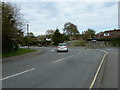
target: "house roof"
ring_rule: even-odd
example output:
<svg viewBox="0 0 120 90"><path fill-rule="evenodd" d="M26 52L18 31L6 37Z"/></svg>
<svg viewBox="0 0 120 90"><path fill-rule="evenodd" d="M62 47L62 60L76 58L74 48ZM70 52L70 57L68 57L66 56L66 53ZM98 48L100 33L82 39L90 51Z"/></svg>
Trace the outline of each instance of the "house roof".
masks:
<svg viewBox="0 0 120 90"><path fill-rule="evenodd" d="M116 32L120 32L120 29L115 29L117 30L111 30L102 32L96 33L99 34L105 33Z"/></svg>

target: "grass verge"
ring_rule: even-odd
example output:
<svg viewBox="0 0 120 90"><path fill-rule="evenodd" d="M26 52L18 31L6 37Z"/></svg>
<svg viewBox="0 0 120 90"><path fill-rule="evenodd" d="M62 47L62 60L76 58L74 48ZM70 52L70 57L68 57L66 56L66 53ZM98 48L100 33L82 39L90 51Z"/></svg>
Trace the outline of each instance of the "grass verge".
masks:
<svg viewBox="0 0 120 90"><path fill-rule="evenodd" d="M23 48L19 48L18 50L11 52L4 53L2 54L2 58L14 56L21 55L28 53L35 52L37 50Z"/></svg>

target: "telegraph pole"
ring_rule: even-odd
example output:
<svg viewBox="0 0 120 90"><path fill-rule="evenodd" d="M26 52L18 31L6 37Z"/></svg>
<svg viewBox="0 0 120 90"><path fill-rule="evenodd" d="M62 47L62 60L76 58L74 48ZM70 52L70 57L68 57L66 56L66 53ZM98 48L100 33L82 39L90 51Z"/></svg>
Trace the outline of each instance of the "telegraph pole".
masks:
<svg viewBox="0 0 120 90"><path fill-rule="evenodd" d="M51 35L51 47L52 45L52 33Z"/></svg>
<svg viewBox="0 0 120 90"><path fill-rule="evenodd" d="M27 24L27 30L28 42L28 50L29 48L29 24Z"/></svg>

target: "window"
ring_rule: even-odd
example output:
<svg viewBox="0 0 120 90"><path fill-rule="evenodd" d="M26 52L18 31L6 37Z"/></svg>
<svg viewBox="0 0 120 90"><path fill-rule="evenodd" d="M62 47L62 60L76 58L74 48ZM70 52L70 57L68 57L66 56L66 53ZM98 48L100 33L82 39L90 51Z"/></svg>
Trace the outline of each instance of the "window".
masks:
<svg viewBox="0 0 120 90"><path fill-rule="evenodd" d="M109 36L109 33L104 33L104 36Z"/></svg>

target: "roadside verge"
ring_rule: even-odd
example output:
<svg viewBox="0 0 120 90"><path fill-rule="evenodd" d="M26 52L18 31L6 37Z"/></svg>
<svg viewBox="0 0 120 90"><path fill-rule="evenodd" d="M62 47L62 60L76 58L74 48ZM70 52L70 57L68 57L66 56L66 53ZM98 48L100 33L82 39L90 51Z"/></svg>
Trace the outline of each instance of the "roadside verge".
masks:
<svg viewBox="0 0 120 90"><path fill-rule="evenodd" d="M14 56L10 57L2 58L2 63L10 62L11 61L22 60L23 59L32 57L38 55L45 53L47 51L44 49L40 49L42 50L38 50L35 52L27 53L23 55Z"/></svg>

